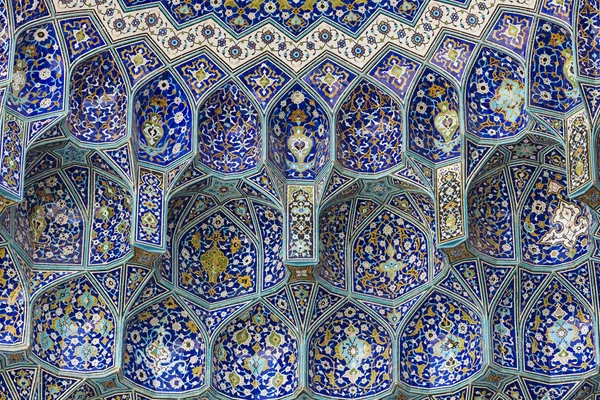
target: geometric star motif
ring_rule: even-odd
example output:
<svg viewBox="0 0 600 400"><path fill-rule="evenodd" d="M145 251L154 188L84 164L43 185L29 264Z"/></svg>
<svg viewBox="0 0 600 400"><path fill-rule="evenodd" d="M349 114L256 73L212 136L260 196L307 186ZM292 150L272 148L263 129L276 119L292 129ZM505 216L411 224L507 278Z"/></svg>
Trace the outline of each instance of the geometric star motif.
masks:
<svg viewBox="0 0 600 400"><path fill-rule="evenodd" d="M71 143L70 143L62 149L57 150L54 152L58 153L62 160L62 165L65 166L76 163L81 163L86 164L86 157L89 152L88 150L82 149L78 147Z"/></svg>

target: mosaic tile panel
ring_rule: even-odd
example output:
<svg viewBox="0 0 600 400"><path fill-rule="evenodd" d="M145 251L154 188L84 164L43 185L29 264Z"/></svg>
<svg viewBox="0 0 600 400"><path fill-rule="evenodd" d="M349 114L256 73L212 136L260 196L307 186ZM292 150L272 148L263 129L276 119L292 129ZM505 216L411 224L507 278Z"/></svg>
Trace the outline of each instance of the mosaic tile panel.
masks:
<svg viewBox="0 0 600 400"><path fill-rule="evenodd" d="M577 36L578 74L582 76L595 79L600 77L600 57L597 55L600 54L600 44L597 39L600 29L600 19L598 16L598 11L600 8L597 1L589 0L579 1L579 11L577 17L577 29L576 27Z"/></svg>
<svg viewBox="0 0 600 400"><path fill-rule="evenodd" d="M230 218L220 210L203 219L196 220L194 224L184 232L177 244L179 279L178 284L181 288L194 294L207 301L212 302L223 300L257 292L258 255L255 241Z"/></svg>
<svg viewBox="0 0 600 400"><path fill-rule="evenodd" d="M431 69L425 69L422 74L412 95L409 105L408 118L410 122L408 135L410 150L434 163L446 161L458 157L460 153L460 130L458 93L454 85L445 77Z"/></svg>
<svg viewBox="0 0 600 400"><path fill-rule="evenodd" d="M440 43L437 50L431 59L431 63L437 65L443 70L449 73L460 82L466 70L467 65L475 47L474 43L452 36L446 36Z"/></svg>
<svg viewBox="0 0 600 400"><path fill-rule="evenodd" d="M225 75L224 71L211 60L211 58L204 54L200 54L191 60L186 61L176 66L176 69L192 93L196 101L199 101L203 94L212 86L221 80Z"/></svg>
<svg viewBox="0 0 600 400"><path fill-rule="evenodd" d="M591 165L590 142L589 122L585 112L581 112L567 119L566 141L567 143L566 150L570 156L567 159L568 183L570 192L575 192L591 181L592 177Z"/></svg>
<svg viewBox="0 0 600 400"><path fill-rule="evenodd" d="M17 266L9 250L5 247L0 247L0 258L2 265L0 273L0 346L14 346L24 343L25 327L25 320L27 316L27 310L25 300L26 298L24 290L25 285L22 277L19 273Z"/></svg>
<svg viewBox="0 0 600 400"><path fill-rule="evenodd" d="M61 46L60 48L56 29L53 24L44 24L28 29L20 34L16 40L12 82L7 98L7 106L22 115L28 117L35 117L54 112L63 110L65 101L64 97L65 75L64 61Z"/></svg>
<svg viewBox="0 0 600 400"><path fill-rule="evenodd" d="M360 293L387 299L395 299L411 291L428 282L429 278L429 246L427 238L422 228L399 215L387 210L382 210L358 233L357 239L352 243L352 265L354 276L354 291Z"/></svg>
<svg viewBox="0 0 600 400"><path fill-rule="evenodd" d="M463 380L476 373L481 369L483 364L481 317L470 308L452 298L434 291L420 306L410 319L402 333L402 337L410 340L403 340L400 344L400 376L403 383L411 386L423 388L450 386Z"/></svg>
<svg viewBox="0 0 600 400"><path fill-rule="evenodd" d="M581 103L581 99L574 71L575 66L574 51L571 46L571 34L562 26L546 20L539 20L534 41L537 43L529 71L530 86L529 93L529 101L532 106L543 108L549 111L568 112Z"/></svg>
<svg viewBox="0 0 600 400"><path fill-rule="evenodd" d="M164 64L151 48L143 41L116 48L125 67L131 86L135 86L138 82L148 75L164 66Z"/></svg>
<svg viewBox="0 0 600 400"><path fill-rule="evenodd" d="M591 315L589 311L566 287L556 280L552 280L541 294L530 313L525 319L524 335L524 366L527 371L548 375L566 375L580 373L594 368L596 364L595 349L593 344L595 333L591 323Z"/></svg>
<svg viewBox="0 0 600 400"><path fill-rule="evenodd" d="M43 178L33 181L25 187L25 193L27 200L22 202L16 207L15 232L15 240L34 264L54 265L58 264L71 265L81 265L84 257L84 241L86 233L85 211L80 208L76 201L76 197L61 174L56 172ZM81 169L78 176L87 180L88 171Z"/></svg>
<svg viewBox="0 0 600 400"><path fill-rule="evenodd" d="M404 100L408 90L420 66L419 63L393 50L385 54L381 59L377 65L373 67L369 74L398 95L401 100Z"/></svg>
<svg viewBox="0 0 600 400"><path fill-rule="evenodd" d="M192 111L190 101L179 83L171 73L165 73L158 76L140 88L135 99L134 107L135 111L134 117L136 122L132 134L139 138L138 160L160 166L167 166L192 152Z"/></svg>
<svg viewBox="0 0 600 400"><path fill-rule="evenodd" d="M203 386L206 381L206 345L205 339L198 325L176 299L170 296L140 311L128 321L125 330L125 349L123 357L123 372L125 379L129 380L136 385L158 393L175 393L189 391Z"/></svg>
<svg viewBox="0 0 600 400"><path fill-rule="evenodd" d="M62 371L82 372L87 373L107 370L115 366L116 330L116 317L104 299L86 276L82 276L68 281L46 291L36 299L33 309L32 351L34 355L48 364Z"/></svg>
<svg viewBox="0 0 600 400"><path fill-rule="evenodd" d="M394 361L392 354L392 339L384 327L358 306L350 302L345 304L318 327L309 340L309 350L308 386L317 393L342 398L359 398L378 394L390 387L392 383L392 366Z"/></svg>
<svg viewBox="0 0 600 400"><path fill-rule="evenodd" d="M324 108L301 87L296 85L289 90L272 111L269 121L269 131L268 156L286 178L291 179L303 179L312 180L320 173L329 161L330 135L330 123Z"/></svg>
<svg viewBox="0 0 600 400"><path fill-rule="evenodd" d="M544 169L535 181L535 185L526 199L521 213L522 239L521 251L523 260L530 263L540 265L555 265L575 260L587 252L590 244L588 229L591 223L588 209L576 201L571 201L566 194L566 184L564 174Z"/></svg>
<svg viewBox="0 0 600 400"><path fill-rule="evenodd" d="M93 215L93 229L91 235L89 261L91 265L100 265L119 260L127 256L131 249L131 239L133 204L132 197L128 190L121 184L101 174L96 174L94 182Z"/></svg>
<svg viewBox="0 0 600 400"><path fill-rule="evenodd" d="M69 114L67 120L67 126L74 137L85 143L97 143L116 142L126 136L127 106L127 92L124 80L116 64L111 52L102 52L77 65L71 76L70 87Z"/></svg>
<svg viewBox="0 0 600 400"><path fill-rule="evenodd" d="M11 58L10 55L10 51L12 40L10 32L10 28L8 22L8 10L6 5L7 3L6 1L2 1L0 9L0 20L2 23L3 28L0 32L0 47L2 51L0 51L0 80L5 80L8 78Z"/></svg>
<svg viewBox="0 0 600 400"><path fill-rule="evenodd" d="M512 223L513 207L505 172L502 170L473 186L469 195L469 241L472 247L486 255L499 259L515 259L515 241Z"/></svg>
<svg viewBox="0 0 600 400"><path fill-rule="evenodd" d="M237 398L261 398L268 399L277 398L292 394L299 385L298 354L298 341L294 334L280 318L267 307L262 304L255 304L234 319L218 334L214 346L213 370L214 368L213 384L218 392Z"/></svg>
<svg viewBox="0 0 600 400"><path fill-rule="evenodd" d="M347 251L346 239L349 233L351 202L336 203L322 211L319 218L320 231L319 232L320 244L320 260L317 269L317 274L330 284L345 290L347 285L346 280L346 268L345 263Z"/></svg>
<svg viewBox="0 0 600 400"><path fill-rule="evenodd" d="M488 35L487 39L491 42L499 45L518 54L524 59L526 55L527 47L529 37L533 23L533 17L526 15L522 15L515 13L505 12L500 15L495 25Z"/></svg>
<svg viewBox="0 0 600 400"><path fill-rule="evenodd" d="M290 80L290 76L283 71L269 60L265 60L259 64L252 67L240 75L240 78L243 83L252 93L263 109L266 109L269 104L274 98Z"/></svg>
<svg viewBox="0 0 600 400"><path fill-rule="evenodd" d="M463 235L464 231L464 213L459 206L462 202L463 191L461 186L462 178L462 167L461 163L455 163L437 170L437 208L436 212L437 216L438 235L440 243L451 241Z"/></svg>
<svg viewBox="0 0 600 400"><path fill-rule="evenodd" d="M163 247L164 225L164 178L161 173L157 173L146 169L140 169L138 196L136 202L138 207L136 212L137 220L136 241L150 246Z"/></svg>
<svg viewBox="0 0 600 400"><path fill-rule="evenodd" d="M529 119L528 114L524 107L526 98L525 73L523 66L512 57L501 51L486 47L482 47L478 54L467 81L468 88L467 103L467 129L472 133L480 137L489 139L511 137L521 133L525 128Z"/></svg>
<svg viewBox="0 0 600 400"><path fill-rule="evenodd" d="M333 109L347 89L357 76L356 74L350 71L334 61L326 60L313 68L309 73L304 76L304 81L313 88L329 106ZM326 37L330 37L331 33L326 31L320 31L320 38Z"/></svg>
<svg viewBox="0 0 600 400"><path fill-rule="evenodd" d="M25 142L26 128L25 121L11 114L6 113L4 117L3 128L3 133L1 137L0 158L2 161L0 181L0 191L6 192L9 196L19 198L22 196L23 184L23 175L25 156Z"/></svg>
<svg viewBox="0 0 600 400"><path fill-rule="evenodd" d="M518 359L516 338L517 330L517 316L515 312L515 284L513 279L501 295L497 304L493 312L492 322L493 362L498 365L508 368L518 368Z"/></svg>
<svg viewBox="0 0 600 400"><path fill-rule="evenodd" d="M261 124L261 117L254 105L248 99L244 93L234 83L229 83L209 97L201 108L198 124L199 140L199 151L201 155L201 162L209 168L217 172L228 174L245 171L256 167L259 161L261 144L260 130Z"/></svg>
<svg viewBox="0 0 600 400"><path fill-rule="evenodd" d="M288 232L287 243L288 241L287 255L288 259L310 259L314 258L315 250L315 241L314 222L315 218L314 195L314 188L311 186L293 186L288 186L287 201Z"/></svg>
<svg viewBox="0 0 600 400"><path fill-rule="evenodd" d="M386 171L400 163L402 147L402 117L400 108L393 98L367 81L361 81L347 96L337 115L338 124L336 129L338 137L337 154L338 159L343 166L354 172L375 173Z"/></svg>
<svg viewBox="0 0 600 400"><path fill-rule="evenodd" d="M94 50L105 46L106 42L91 19L87 17L81 18L73 18L60 21L61 32L67 45L67 51L70 63L74 63L78 59L84 56Z"/></svg>

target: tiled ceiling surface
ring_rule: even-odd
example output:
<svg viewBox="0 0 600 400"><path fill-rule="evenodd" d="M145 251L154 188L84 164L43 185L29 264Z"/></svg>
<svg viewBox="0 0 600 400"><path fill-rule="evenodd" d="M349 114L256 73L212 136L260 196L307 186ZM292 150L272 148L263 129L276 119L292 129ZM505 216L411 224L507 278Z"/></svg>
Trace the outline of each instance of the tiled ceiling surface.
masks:
<svg viewBox="0 0 600 400"><path fill-rule="evenodd" d="M298 399L475 400L597 400L600 396L600 254L597 230L600 198L598 127L600 104L600 4L598 0L489 0L441 1L401 0L0 0L0 400Z"/></svg>

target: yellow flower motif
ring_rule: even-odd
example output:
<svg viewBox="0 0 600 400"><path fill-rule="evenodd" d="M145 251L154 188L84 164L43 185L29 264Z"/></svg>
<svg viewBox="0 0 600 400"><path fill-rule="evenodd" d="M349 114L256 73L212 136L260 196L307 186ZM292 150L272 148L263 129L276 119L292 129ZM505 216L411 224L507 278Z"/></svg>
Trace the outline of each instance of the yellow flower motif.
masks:
<svg viewBox="0 0 600 400"><path fill-rule="evenodd" d="M250 287L252 284L251 278L248 276L240 276L242 277L238 277L238 283L244 287Z"/></svg>
<svg viewBox="0 0 600 400"><path fill-rule="evenodd" d="M186 325L190 332L195 333L198 331L198 327L196 323L192 321L188 321L186 324Z"/></svg>
<svg viewBox="0 0 600 400"><path fill-rule="evenodd" d="M232 239L231 248L232 254L233 254L237 253L240 249L242 245L241 241L237 236Z"/></svg>
<svg viewBox="0 0 600 400"><path fill-rule="evenodd" d="M176 303L172 297L171 297L164 302L164 306L170 309L175 309L177 308L177 304Z"/></svg>
<svg viewBox="0 0 600 400"><path fill-rule="evenodd" d="M201 245L201 236L200 232L198 232L194 234L191 239L191 243L195 250L199 250L199 249Z"/></svg>

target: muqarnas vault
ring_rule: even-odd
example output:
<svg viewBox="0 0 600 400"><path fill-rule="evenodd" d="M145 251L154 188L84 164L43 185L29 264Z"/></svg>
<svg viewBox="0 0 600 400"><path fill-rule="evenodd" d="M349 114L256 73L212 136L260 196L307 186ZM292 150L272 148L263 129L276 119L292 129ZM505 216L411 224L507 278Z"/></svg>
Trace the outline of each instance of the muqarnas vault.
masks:
<svg viewBox="0 0 600 400"><path fill-rule="evenodd" d="M596 400L600 398L599 355L600 266L599 233L600 3L596 0L390 0L197 0L0 0L0 400L303 399L444 400Z"/></svg>

